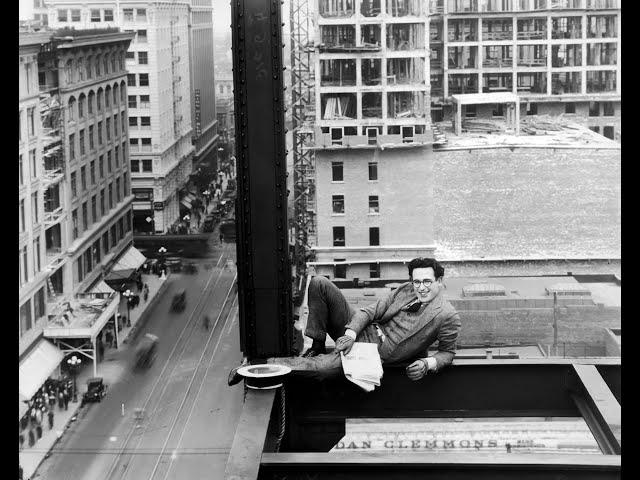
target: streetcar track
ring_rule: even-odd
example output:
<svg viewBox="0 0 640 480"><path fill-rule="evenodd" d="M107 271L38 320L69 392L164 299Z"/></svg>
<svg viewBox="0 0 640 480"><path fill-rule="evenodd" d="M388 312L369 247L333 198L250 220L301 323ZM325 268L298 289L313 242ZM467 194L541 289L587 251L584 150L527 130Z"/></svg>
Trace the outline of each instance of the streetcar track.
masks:
<svg viewBox="0 0 640 480"><path fill-rule="evenodd" d="M208 293L207 289L216 274L215 267L219 267L222 259L228 254L223 250L206 284L193 310L172 349L157 379L142 408L144 410L154 396L154 393L162 381L166 382L160 394L161 399L169 383L171 375L177 366L197 326L197 316L195 315L201 303ZM148 427L145 427L145 431L139 436L137 444L133 449L127 448L127 445L136 430L135 425L130 428L129 433L112 464L105 478L110 479L114 473L119 461L123 455L135 455L135 452ZM183 344L180 352L177 361L174 361L168 375L164 379L163 375L171 363L175 352L189 327L192 327L188 337ZM131 463L131 459L126 465L126 468L121 478L124 478ZM218 271L218 277L216 284L222 276L224 269ZM157 402L154 413L157 409L161 402ZM206 299L203 303L207 303Z"/></svg>

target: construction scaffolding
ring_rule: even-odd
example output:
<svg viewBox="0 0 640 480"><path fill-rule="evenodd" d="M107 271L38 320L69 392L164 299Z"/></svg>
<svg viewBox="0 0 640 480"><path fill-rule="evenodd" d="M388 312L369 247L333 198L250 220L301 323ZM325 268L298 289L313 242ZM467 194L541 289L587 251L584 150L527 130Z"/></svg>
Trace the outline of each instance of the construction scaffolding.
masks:
<svg viewBox="0 0 640 480"><path fill-rule="evenodd" d="M313 260L311 246L316 243L315 208L315 154L313 148L313 125L315 117L314 75L313 70L314 47L312 37L312 0L292 0L290 10L291 68L292 104L293 172L294 215L291 221L295 233L294 244L295 282L298 291L301 290L302 281L306 278L308 261Z"/></svg>

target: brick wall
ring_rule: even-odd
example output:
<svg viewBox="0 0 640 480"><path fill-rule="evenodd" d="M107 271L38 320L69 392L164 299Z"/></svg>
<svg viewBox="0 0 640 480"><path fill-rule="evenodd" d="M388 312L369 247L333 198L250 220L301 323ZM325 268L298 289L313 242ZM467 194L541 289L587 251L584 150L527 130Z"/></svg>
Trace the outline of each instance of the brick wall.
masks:
<svg viewBox="0 0 640 480"><path fill-rule="evenodd" d="M436 151L434 157L433 213L437 257L444 260L477 257L519 258L529 256L562 256L592 258L618 258L620 254L621 211L620 207L621 153L615 150L567 150L516 148L475 150Z"/></svg>

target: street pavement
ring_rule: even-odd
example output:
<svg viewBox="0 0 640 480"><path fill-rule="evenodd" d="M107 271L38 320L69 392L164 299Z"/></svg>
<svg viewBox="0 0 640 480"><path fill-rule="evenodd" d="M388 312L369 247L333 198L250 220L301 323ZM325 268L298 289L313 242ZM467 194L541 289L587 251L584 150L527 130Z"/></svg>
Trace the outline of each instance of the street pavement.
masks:
<svg viewBox="0 0 640 480"><path fill-rule="evenodd" d="M225 244L220 248L215 237L213 257L198 260L198 274L173 273L168 278L164 292L150 303L145 314L146 319L131 340L117 351L108 351L104 362L99 365L99 374L112 371L113 379L104 378L109 387L106 396L101 403L90 404L79 410L77 416L50 452L50 456L41 464L33 478L93 480L109 479L222 478L228 454L242 407L243 388L229 388L226 384L227 372L241 360L238 326L238 309L235 290L235 244ZM146 332L157 334L161 338L156 361L146 372L133 370L135 347ZM187 291L187 308L181 313L170 313L169 308L173 294L184 287ZM206 330L201 318L206 314L210 317L210 327Z"/></svg>

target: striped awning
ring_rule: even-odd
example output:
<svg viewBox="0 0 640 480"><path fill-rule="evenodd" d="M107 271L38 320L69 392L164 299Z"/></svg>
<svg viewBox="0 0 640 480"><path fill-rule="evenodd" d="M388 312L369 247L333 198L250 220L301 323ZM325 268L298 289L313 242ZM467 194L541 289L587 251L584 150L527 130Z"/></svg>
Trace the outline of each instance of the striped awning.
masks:
<svg viewBox="0 0 640 480"><path fill-rule="evenodd" d="M126 279L130 277L136 269L143 265L147 258L138 250L135 247L131 246L118 260L112 267L110 272L104 277L104 280L111 281Z"/></svg>
<svg viewBox="0 0 640 480"><path fill-rule="evenodd" d="M47 340L41 339L38 343L19 364L19 394L26 399L31 399L33 396L58 366L64 357L63 352Z"/></svg>
<svg viewBox="0 0 640 480"><path fill-rule="evenodd" d="M197 198L195 194L191 193L187 193L181 200L182 204L189 209L191 209L193 201Z"/></svg>

